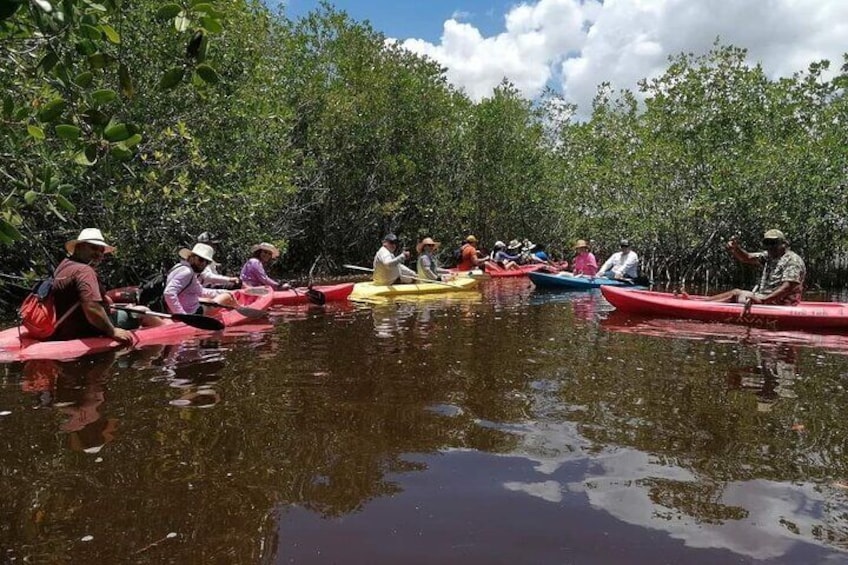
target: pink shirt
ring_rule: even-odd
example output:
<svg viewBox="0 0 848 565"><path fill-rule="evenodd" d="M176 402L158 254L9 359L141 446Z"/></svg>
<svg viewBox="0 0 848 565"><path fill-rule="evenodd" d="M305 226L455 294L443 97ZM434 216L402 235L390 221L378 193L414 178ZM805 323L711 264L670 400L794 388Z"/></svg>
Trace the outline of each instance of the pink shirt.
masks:
<svg viewBox="0 0 848 565"><path fill-rule="evenodd" d="M593 276L598 272L598 266L594 254L590 252L578 253L574 258L572 271L576 274L583 274Z"/></svg>

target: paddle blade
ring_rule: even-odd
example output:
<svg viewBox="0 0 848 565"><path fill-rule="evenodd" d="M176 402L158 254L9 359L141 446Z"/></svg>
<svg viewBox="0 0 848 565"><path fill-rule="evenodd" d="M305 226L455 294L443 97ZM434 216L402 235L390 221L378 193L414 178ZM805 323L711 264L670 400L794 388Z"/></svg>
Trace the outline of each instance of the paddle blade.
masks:
<svg viewBox="0 0 848 565"><path fill-rule="evenodd" d="M185 323L187 325L200 329L214 331L223 330L225 326L223 322L215 318L197 314L171 314L172 319Z"/></svg>
<svg viewBox="0 0 848 565"><path fill-rule="evenodd" d="M235 309L238 313L244 316L249 319L258 319L263 318L268 316L267 312L262 310L246 307L239 307Z"/></svg>
<svg viewBox="0 0 848 565"><path fill-rule="evenodd" d="M306 292L307 299L312 303L316 305L323 306L326 302L326 296L323 292L310 288Z"/></svg>

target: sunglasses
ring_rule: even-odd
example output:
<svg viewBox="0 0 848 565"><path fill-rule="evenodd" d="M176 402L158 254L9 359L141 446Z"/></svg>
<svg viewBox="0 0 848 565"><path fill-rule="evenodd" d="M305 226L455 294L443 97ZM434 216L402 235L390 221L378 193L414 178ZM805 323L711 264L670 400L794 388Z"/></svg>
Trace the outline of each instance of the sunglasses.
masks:
<svg viewBox="0 0 848 565"><path fill-rule="evenodd" d="M782 242L781 240L775 239L763 239L762 243L764 247L773 247L781 244Z"/></svg>

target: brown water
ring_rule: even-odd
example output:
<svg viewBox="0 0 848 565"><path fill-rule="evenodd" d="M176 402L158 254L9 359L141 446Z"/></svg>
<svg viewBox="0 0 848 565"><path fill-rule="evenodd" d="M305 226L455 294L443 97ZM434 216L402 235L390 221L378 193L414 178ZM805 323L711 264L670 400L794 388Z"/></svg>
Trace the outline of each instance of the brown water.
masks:
<svg viewBox="0 0 848 565"><path fill-rule="evenodd" d="M64 364L40 363L0 366L0 561L42 563L771 563L832 563L848 561L848 338L765 332L685 322L630 320L612 313L599 294L542 294L522 280L486 282L482 295L372 306L347 304L283 309L271 329L248 336L203 341Z"/></svg>

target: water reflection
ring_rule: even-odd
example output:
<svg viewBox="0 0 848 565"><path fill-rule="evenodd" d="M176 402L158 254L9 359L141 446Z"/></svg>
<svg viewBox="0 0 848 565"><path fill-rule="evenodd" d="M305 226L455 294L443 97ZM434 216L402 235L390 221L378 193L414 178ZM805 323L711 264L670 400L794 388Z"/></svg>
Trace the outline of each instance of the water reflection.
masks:
<svg viewBox="0 0 848 565"><path fill-rule="evenodd" d="M814 563L843 550L848 531L845 446L848 359L787 340L772 344L764 333L699 333L620 323L596 293L536 293L526 281L490 281L475 300L397 301L380 305L283 309L273 325L210 341L199 340L39 370L30 365L7 367L0 393L0 435L0 536L18 557L40 562L385 562L712 562L765 559ZM71 434L110 419L121 420L101 446L80 438L79 451L69 450ZM100 449L98 457L83 455L90 448Z"/></svg>
<svg viewBox="0 0 848 565"><path fill-rule="evenodd" d="M73 450L95 455L108 443L115 439L119 419L112 417L104 417L101 408L106 398L106 391L116 357L114 353L90 357L83 362L65 363L48 360L37 360L25 362L23 369L22 391L37 398L35 408L52 408L65 417L58 429L68 436L67 444Z"/></svg>

